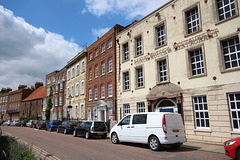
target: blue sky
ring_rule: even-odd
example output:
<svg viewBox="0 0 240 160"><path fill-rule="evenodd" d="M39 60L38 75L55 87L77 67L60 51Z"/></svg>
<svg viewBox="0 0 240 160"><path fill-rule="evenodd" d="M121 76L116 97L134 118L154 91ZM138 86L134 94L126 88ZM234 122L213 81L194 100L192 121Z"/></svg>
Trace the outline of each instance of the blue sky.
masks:
<svg viewBox="0 0 240 160"><path fill-rule="evenodd" d="M168 2L168 0L0 0L0 84L0 88L4 88L9 87L16 91L19 84L33 85L36 81L45 82L45 76L55 70L59 70L66 65L69 60L82 50L85 44L90 45L99 37L105 33L116 24L126 26L136 19L138 20Z"/></svg>

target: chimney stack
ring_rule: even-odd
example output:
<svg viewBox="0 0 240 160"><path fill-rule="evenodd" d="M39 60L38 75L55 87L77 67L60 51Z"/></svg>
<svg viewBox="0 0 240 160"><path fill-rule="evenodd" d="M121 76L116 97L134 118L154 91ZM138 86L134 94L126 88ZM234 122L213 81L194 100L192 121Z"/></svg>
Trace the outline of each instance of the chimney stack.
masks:
<svg viewBox="0 0 240 160"><path fill-rule="evenodd" d="M43 86L43 83L41 82L36 82L35 85L35 89L39 88L39 87Z"/></svg>

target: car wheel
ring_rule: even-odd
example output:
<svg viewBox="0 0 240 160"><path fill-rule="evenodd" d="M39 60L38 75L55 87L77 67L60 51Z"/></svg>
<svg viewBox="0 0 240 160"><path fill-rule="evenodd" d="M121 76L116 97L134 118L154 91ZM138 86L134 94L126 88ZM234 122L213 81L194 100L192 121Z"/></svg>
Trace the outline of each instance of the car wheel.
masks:
<svg viewBox="0 0 240 160"><path fill-rule="evenodd" d="M85 133L85 138L88 139L90 139L90 135L88 131Z"/></svg>
<svg viewBox="0 0 240 160"><path fill-rule="evenodd" d="M236 151L235 159L238 160L240 160L240 149L239 147Z"/></svg>
<svg viewBox="0 0 240 160"><path fill-rule="evenodd" d="M77 133L75 129L73 132L73 136L76 137L77 137Z"/></svg>
<svg viewBox="0 0 240 160"><path fill-rule="evenodd" d="M160 149L160 143L157 137L153 136L151 138L150 136L149 143L149 147L152 149L150 150L156 151Z"/></svg>
<svg viewBox="0 0 240 160"><path fill-rule="evenodd" d="M56 132L59 133L59 129L57 128Z"/></svg>
<svg viewBox="0 0 240 160"><path fill-rule="evenodd" d="M115 144L119 143L119 141L118 137L116 133L112 133L111 137L111 141L114 145Z"/></svg>
<svg viewBox="0 0 240 160"><path fill-rule="evenodd" d="M64 129L64 134L67 134L67 129Z"/></svg>

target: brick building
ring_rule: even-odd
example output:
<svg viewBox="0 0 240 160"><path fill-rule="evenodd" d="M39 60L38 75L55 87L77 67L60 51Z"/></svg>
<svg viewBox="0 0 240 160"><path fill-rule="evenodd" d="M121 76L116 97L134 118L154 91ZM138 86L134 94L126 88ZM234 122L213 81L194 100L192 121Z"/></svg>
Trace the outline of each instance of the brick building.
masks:
<svg viewBox="0 0 240 160"><path fill-rule="evenodd" d="M19 85L18 90L13 91L9 93L9 97L7 109L7 120L20 120L21 112L20 114L21 108L21 106L22 100L29 96L34 90L34 89L29 88L25 85Z"/></svg>
<svg viewBox="0 0 240 160"><path fill-rule="evenodd" d="M46 83L45 97L43 103L43 109L42 116L44 120L45 118L45 111L47 104L47 99L49 95L50 91L50 87L52 87L53 95L52 99L52 103L53 105L51 110L50 119L58 120L62 120L65 118L64 115L64 110L66 102L66 98L65 100L66 95L65 92L66 84L65 79L66 81L66 68L64 67L60 70L58 70L48 74L49 75L46 75Z"/></svg>
<svg viewBox="0 0 240 160"><path fill-rule="evenodd" d="M2 120L6 120L7 116L6 117L7 111L6 113L7 109L7 108L9 100L9 92L13 91L12 90L11 88L2 88L0 92L0 119Z"/></svg>
<svg viewBox="0 0 240 160"><path fill-rule="evenodd" d="M42 119L43 100L45 97L45 86L42 85L44 84L40 82L36 82L34 90L28 97L23 100L22 101L20 112L21 117L27 117L36 116L38 120L39 119Z"/></svg>
<svg viewBox="0 0 240 160"><path fill-rule="evenodd" d="M99 38L91 45L87 48L88 52L87 61L86 72L86 108L85 117L90 120L99 120L106 121L109 119L117 119L115 118L117 104L116 103L116 62L116 34L125 28L119 25L115 25L115 26L100 38Z"/></svg>

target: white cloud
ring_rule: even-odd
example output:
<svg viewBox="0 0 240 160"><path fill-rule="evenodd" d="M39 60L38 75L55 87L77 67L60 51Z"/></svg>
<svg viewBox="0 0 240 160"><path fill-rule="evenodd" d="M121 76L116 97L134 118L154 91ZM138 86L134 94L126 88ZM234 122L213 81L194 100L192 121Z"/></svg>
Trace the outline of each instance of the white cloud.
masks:
<svg viewBox="0 0 240 160"><path fill-rule="evenodd" d="M156 9L160 7L169 1L170 0L85 0L87 10L93 14L97 16L101 16L105 14L111 13L111 14L115 13L116 14L122 14L127 18L125 19L131 20L137 18L142 17L150 13Z"/></svg>
<svg viewBox="0 0 240 160"><path fill-rule="evenodd" d="M7 9L0 5L0 61L1 66L0 69L0 81L1 87L9 87L15 90L19 84L33 85L37 81L45 82L45 76L55 70L59 70L66 65L68 60L69 60L78 53L81 49L78 45L71 41L66 41L63 36L55 33L50 32L46 32L43 28L36 28L26 22L23 18L14 16L13 12Z"/></svg>
<svg viewBox="0 0 240 160"><path fill-rule="evenodd" d="M108 28L107 26L107 28L93 29L92 30L92 34L97 37L100 37L110 30L112 28Z"/></svg>

